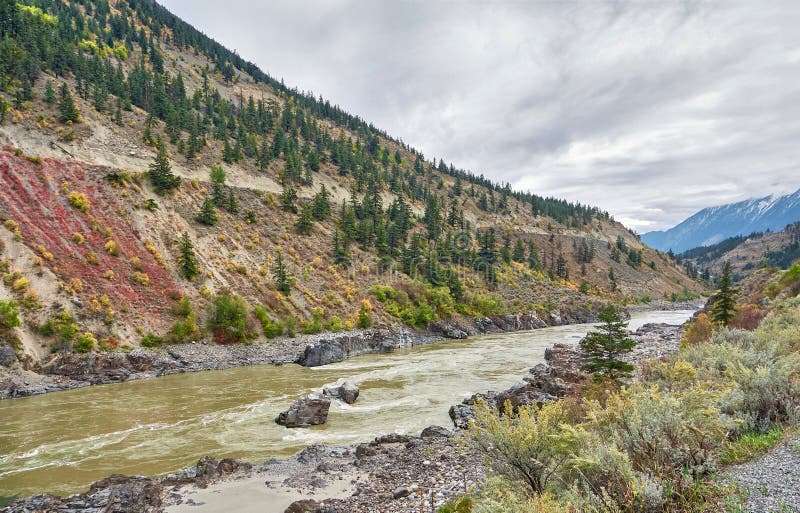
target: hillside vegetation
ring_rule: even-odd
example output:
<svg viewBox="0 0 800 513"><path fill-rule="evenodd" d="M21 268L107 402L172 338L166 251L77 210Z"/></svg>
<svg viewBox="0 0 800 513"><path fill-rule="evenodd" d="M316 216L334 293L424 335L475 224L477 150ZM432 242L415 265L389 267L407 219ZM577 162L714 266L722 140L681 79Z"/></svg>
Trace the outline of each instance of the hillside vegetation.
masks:
<svg viewBox="0 0 800 513"><path fill-rule="evenodd" d="M643 362L636 378L622 387L610 380L588 385L564 400L516 408L513 415L510 401L503 415L482 405L470 431L471 443L483 452L495 472L483 490L447 504L438 513L553 512L642 512L767 511L750 507L748 493L725 475L726 466L754 459L783 441L796 435L800 397L797 376L800 371L800 347L797 328L800 323L800 265L787 270L755 273L726 307L733 316L726 322L718 321L722 298L733 291L722 287L710 302L708 314L702 313L690 323L678 350L668 356ZM764 495L773 494L774 484L787 472L782 469L780 478L770 474L759 482ZM791 510L791 503L777 509Z"/></svg>
<svg viewBox="0 0 800 513"><path fill-rule="evenodd" d="M794 263L800 260L800 221L786 226L783 230L772 232L758 232L745 236L735 236L710 246L699 247L686 251L678 256L677 260L685 263L690 271L699 269L701 275L718 275L726 262L730 262L735 279L739 280L749 275L755 270L765 267L776 267L782 269L788 269Z"/></svg>
<svg viewBox="0 0 800 513"><path fill-rule="evenodd" d="M3 338L38 360L50 351L115 349L212 337L222 343L250 341L256 338L357 328L382 323L424 328L435 319L538 310L542 312L603 302L693 298L704 289L667 255L647 248L632 233L597 208L523 192L426 156L325 100L290 89L148 0L15 2L0 0L0 182L0 263L3 272L2 305L22 318L20 325L3 329Z"/></svg>

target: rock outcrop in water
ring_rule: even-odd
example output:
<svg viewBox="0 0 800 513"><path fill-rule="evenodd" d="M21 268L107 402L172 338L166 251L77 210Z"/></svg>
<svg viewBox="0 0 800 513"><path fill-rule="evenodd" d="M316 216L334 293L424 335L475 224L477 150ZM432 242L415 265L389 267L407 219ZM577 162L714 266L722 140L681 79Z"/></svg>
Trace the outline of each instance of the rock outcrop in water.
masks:
<svg viewBox="0 0 800 513"><path fill-rule="evenodd" d="M323 424L326 422L331 403L331 398L318 394L311 394L293 402L287 411L281 412L275 420L277 424L290 428L306 427Z"/></svg>
<svg viewBox="0 0 800 513"><path fill-rule="evenodd" d="M358 398L360 392L359 387L348 381L345 382L337 386L327 386L323 387L323 395L330 398L339 400L347 404L353 404Z"/></svg>

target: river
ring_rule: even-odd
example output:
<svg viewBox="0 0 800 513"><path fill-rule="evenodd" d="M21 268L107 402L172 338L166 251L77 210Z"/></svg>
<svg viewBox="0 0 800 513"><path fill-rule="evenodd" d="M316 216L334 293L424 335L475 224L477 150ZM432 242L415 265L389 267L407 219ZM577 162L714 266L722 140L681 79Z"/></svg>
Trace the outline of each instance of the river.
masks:
<svg viewBox="0 0 800 513"><path fill-rule="evenodd" d="M153 379L90 387L26 398L0 401L0 498L47 492L67 494L85 490L90 483L113 473L155 475L189 466L205 455L246 459L254 462L293 454L311 443L344 444L370 440L378 434L390 432L413 433L434 424L450 427L449 406L476 392L504 389L517 382L534 364L543 361L544 349L555 343L576 343L592 326L583 324L483 336L460 341L450 341L384 354L366 355L318 368L307 368L296 365L247 367L174 375ZM293 400L325 385L346 379L359 385L362 394L354 405L333 404L327 424L307 429L287 429L273 423L275 416ZM681 323L691 317L692 311L651 311L634 313L630 322L631 330L649 322Z"/></svg>

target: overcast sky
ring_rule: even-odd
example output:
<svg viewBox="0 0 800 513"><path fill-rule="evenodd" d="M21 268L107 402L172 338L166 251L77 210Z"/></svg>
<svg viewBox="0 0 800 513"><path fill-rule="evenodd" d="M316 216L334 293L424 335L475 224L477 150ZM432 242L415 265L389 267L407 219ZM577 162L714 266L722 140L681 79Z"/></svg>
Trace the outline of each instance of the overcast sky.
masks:
<svg viewBox="0 0 800 513"><path fill-rule="evenodd" d="M253 1L161 0L169 9L288 85L320 94L422 151L426 155L542 195L553 195L602 207L639 232L671 226L702 207L800 188L800 1L741 2L554 2L317 0Z"/></svg>

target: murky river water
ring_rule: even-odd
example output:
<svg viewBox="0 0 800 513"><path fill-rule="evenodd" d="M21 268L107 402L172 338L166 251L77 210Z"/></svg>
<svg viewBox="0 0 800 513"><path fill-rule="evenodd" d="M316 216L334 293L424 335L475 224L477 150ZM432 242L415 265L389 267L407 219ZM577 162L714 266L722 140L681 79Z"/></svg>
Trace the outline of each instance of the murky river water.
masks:
<svg viewBox="0 0 800 513"><path fill-rule="evenodd" d="M114 473L154 475L190 466L202 455L241 458L256 462L275 456L289 456L311 443L344 444L367 440L385 432L416 432L432 424L451 426L447 413L448 407L475 392L504 389L518 381L528 368L543 360L544 348L558 342L576 343L592 326L582 324L445 342L382 355L367 355L311 370L297 365L249 367L175 375L154 379L80 389L0 402L0 497L27 495L45 491L63 494L81 491L90 483ZM354 405L333 404L327 424L307 429L287 429L273 423L275 416L293 400L327 384L347 379L359 385L362 394ZM635 312L629 326L634 329L648 322L682 323L693 313L688 311Z"/></svg>

